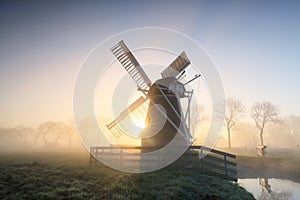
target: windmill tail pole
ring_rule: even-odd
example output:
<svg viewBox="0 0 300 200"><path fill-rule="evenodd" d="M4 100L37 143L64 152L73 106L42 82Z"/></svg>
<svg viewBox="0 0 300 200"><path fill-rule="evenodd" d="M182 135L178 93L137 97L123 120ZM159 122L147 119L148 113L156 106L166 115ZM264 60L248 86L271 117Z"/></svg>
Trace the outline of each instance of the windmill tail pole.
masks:
<svg viewBox="0 0 300 200"><path fill-rule="evenodd" d="M183 71L179 76L177 79L178 81L186 72L187 71Z"/></svg>
<svg viewBox="0 0 300 200"><path fill-rule="evenodd" d="M184 84L185 85L186 85L193 81L201 76L201 74L197 74L199 75L195 75L195 77Z"/></svg>

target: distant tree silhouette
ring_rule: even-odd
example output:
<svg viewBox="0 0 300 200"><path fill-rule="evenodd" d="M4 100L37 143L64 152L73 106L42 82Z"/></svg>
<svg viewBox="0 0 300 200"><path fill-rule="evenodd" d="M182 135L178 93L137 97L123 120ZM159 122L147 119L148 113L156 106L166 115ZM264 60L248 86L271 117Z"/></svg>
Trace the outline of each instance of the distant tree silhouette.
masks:
<svg viewBox="0 0 300 200"><path fill-rule="evenodd" d="M19 138L23 139L22 138L24 137L25 138L25 139L24 143L26 143L26 135L25 137L24 136L24 132L25 128L23 125L19 125L15 127L13 131L15 134L16 140L15 138L17 144L19 142Z"/></svg>
<svg viewBox="0 0 300 200"><path fill-rule="evenodd" d="M28 144L28 137L32 136L36 134L36 130L35 129L30 127L26 127L22 125L21 125L14 127L14 131L16 135L16 141L18 142L19 137L22 141L23 139L23 144L26 145Z"/></svg>
<svg viewBox="0 0 300 200"><path fill-rule="evenodd" d="M66 134L67 132L68 147L71 148L72 144L72 139L76 138L77 137L76 132L76 125L72 122L67 128Z"/></svg>
<svg viewBox="0 0 300 200"><path fill-rule="evenodd" d="M242 100L237 99L234 97L228 97L225 102L225 122L228 138L228 148L231 148L231 133L232 129L236 126L238 119L245 111L245 108L241 101Z"/></svg>
<svg viewBox="0 0 300 200"><path fill-rule="evenodd" d="M290 135L296 134L300 134L300 116L298 115L290 115L284 118L284 122L286 125L287 130L288 134L292 134Z"/></svg>
<svg viewBox="0 0 300 200"><path fill-rule="evenodd" d="M55 123L53 122L47 121L49 122L45 122L39 125L38 128L38 132L35 138L35 144L36 144L39 137L43 137L43 140L45 146L47 143L46 136L49 131L51 124L51 123Z"/></svg>
<svg viewBox="0 0 300 200"><path fill-rule="evenodd" d="M198 126L205 121L209 119L209 117L207 113L205 113L205 106L201 104L199 105L191 105L190 112L190 132L193 137L193 142L197 140L197 135L196 130L197 132L197 126Z"/></svg>
<svg viewBox="0 0 300 200"><path fill-rule="evenodd" d="M58 145L59 140L65 135L67 135L69 131L69 127L65 123L59 122L47 121L49 122L42 123L38 128L38 134L36 135L35 142L36 144L37 139L42 136L43 137L44 145L50 145L50 144L54 145Z"/></svg>
<svg viewBox="0 0 300 200"><path fill-rule="evenodd" d="M278 119L279 113L279 108L275 105L270 102L266 101L264 102L258 102L254 104L253 105L251 109L251 117L254 119L256 127L259 131L261 145L264 145L263 136L265 126L270 122L277 122L280 120Z"/></svg>

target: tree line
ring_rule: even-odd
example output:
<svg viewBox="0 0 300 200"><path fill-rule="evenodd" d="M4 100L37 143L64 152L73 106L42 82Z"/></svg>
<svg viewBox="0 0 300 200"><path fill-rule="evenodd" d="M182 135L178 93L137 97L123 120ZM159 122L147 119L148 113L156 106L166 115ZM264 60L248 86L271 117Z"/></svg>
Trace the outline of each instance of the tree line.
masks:
<svg viewBox="0 0 300 200"><path fill-rule="evenodd" d="M272 132L272 137L285 138L290 138L289 143L294 145L299 135L299 141L300 139L300 116L294 115L283 117L280 116L280 110L278 106L268 101L254 103L248 111L242 101L234 97L227 97L224 103L225 110L220 114L224 115L224 125L226 129L227 137L227 145L230 149L232 146L232 135L234 134L236 140L243 140L244 143L248 141L254 143L258 138L260 145L267 145L264 141L264 137L267 127L269 132ZM64 146L69 147L76 145L80 145L79 139L76 131L75 124L68 124L61 122L48 121L43 123L42 123L35 128L22 126L18 126L13 128L0 128L0 142L1 146L17 144L36 146L53 147ZM199 130L198 126L209 119L209 115L204 112L205 106L199 105L196 107L191 109L192 113L190 121L190 132L198 132ZM84 127L88 131L90 127L89 120L85 120L80 125L80 127ZM249 116L252 120L252 124L241 121L244 116ZM257 131L257 138L253 138L252 134L254 127ZM204 127L200 127L201 130Z"/></svg>
<svg viewBox="0 0 300 200"><path fill-rule="evenodd" d="M21 145L32 146L57 147L70 147L76 143L78 143L77 134L74 125L61 122L48 121L43 123L42 123L35 128L20 125L13 128L1 128L0 131L1 142L1 146L10 145Z"/></svg>
<svg viewBox="0 0 300 200"><path fill-rule="evenodd" d="M292 131L300 134L300 129L299 125L300 121L300 117L293 115L281 119L279 113L280 115L280 110L278 106L268 101L261 102L257 102L252 105L248 113L252 119L254 123L254 125L257 130L261 146L266 145L264 141L264 136L265 130L268 125L272 123L281 125L281 128L284 128L286 130L280 130L283 132L287 132L286 136L290 136L287 133ZM247 114L247 110L242 102L238 99L234 97L228 97L225 101L225 111L224 115L225 119L225 125L227 133L228 139L228 148L232 148L231 141L231 135L232 131L240 121L241 117Z"/></svg>

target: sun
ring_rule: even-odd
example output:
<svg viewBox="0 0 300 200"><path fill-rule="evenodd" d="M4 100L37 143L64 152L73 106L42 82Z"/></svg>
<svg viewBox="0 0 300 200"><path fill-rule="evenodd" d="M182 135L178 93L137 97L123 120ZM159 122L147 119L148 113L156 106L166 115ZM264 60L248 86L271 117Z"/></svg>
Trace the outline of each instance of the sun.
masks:
<svg viewBox="0 0 300 200"><path fill-rule="evenodd" d="M130 118L130 122L131 120L129 127L128 125L127 134L130 136L134 136L132 137L138 138L140 134L143 130L145 127L146 126L145 121L143 117L139 117L131 116Z"/></svg>
<svg viewBox="0 0 300 200"><path fill-rule="evenodd" d="M146 127L145 120L146 119L140 118L133 118L132 120L134 121L132 121L134 125L138 126L140 128L145 128Z"/></svg>
<svg viewBox="0 0 300 200"><path fill-rule="evenodd" d="M145 115L141 114L142 110L137 109L136 111L129 114L130 119L133 126L136 126L134 127L132 128L134 129L138 129L145 128L146 124L145 123ZM136 91L132 93L130 97L130 101L127 103L130 105L137 99L140 97L140 93ZM140 111L137 111L138 110Z"/></svg>

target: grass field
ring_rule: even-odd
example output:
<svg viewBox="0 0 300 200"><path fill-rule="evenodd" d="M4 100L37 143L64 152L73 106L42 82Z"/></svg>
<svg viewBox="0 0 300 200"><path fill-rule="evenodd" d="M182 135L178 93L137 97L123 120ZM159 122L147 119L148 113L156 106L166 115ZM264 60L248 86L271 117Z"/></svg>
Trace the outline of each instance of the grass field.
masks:
<svg viewBox="0 0 300 200"><path fill-rule="evenodd" d="M0 154L0 199L254 199L252 195L234 183L218 178L201 174L197 171L172 169L165 169L154 172L142 174L131 174L116 171L100 164L96 165L88 163L88 154L83 152L71 153L63 153L55 152L49 153L45 152L41 153L30 153L4 153Z"/></svg>

